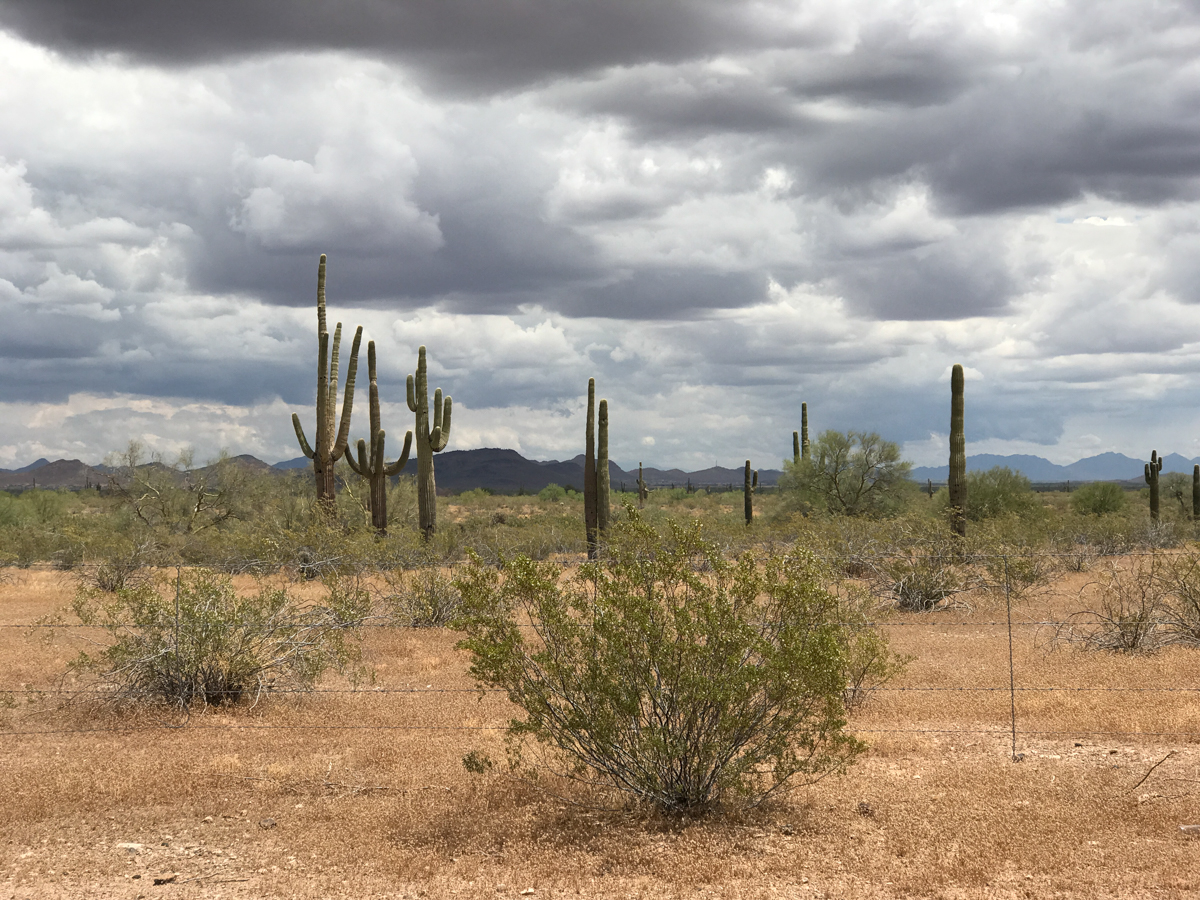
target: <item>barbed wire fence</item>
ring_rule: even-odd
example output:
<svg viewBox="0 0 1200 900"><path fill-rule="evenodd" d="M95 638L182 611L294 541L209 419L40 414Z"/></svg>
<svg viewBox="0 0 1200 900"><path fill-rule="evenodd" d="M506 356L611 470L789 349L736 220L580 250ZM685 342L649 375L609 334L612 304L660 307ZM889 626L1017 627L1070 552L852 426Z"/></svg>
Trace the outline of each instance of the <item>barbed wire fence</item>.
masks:
<svg viewBox="0 0 1200 900"><path fill-rule="evenodd" d="M1100 730L1021 728L1018 698L1025 695L1078 694L1200 697L1200 676L1195 685L1166 687L1074 685L1019 685L1014 636L1021 629L1051 629L1055 635L1079 625L1079 618L1014 619L1014 597L1029 585L1017 585L1011 563L1037 560L1079 562L1079 551L1058 553L1035 550L993 554L929 552L918 546L905 554L867 551L854 555L856 566L866 562L882 570L887 564L920 562L936 567L991 567L1003 576L1000 584L979 581L964 589L989 588L1003 595L1004 618L947 620L942 615L959 611L951 604L935 604L922 611L906 611L907 619L895 618L894 602L889 615L866 621L834 623L844 626L901 629L989 628L1002 630L996 639L1007 645L1007 685L882 685L869 688L871 695L971 694L1008 695L1008 720L1004 728L881 728L850 727L857 734L972 736L1007 736L1012 759L1019 759L1018 738L1093 738L1168 739L1200 743L1200 730ZM209 722L187 714L182 721L121 722L91 727L0 728L0 738L134 733L178 730L259 732L263 731L498 732L507 730L508 724L472 725L315 723ZM505 695L505 690L480 687L391 687L355 685L351 687L275 688L268 693L280 695L367 697L433 695ZM97 695L96 689L53 687L40 688L24 685L0 687L0 710L8 697L10 709L23 697L27 704L57 698L70 699ZM0 634L15 630L33 632L97 628L86 623L41 620L29 622L0 622ZM429 631L428 626L405 624L381 616L361 622L358 627ZM1112 560L1171 559L1171 548L1120 552ZM847 554L817 557L832 566L845 565ZM317 561L317 570L335 571L341 559ZM34 565L25 571L54 571L69 575L58 567ZM74 565L76 573L99 568L103 563ZM1040 574L1042 582L1063 571L1061 566ZM453 565L432 564L432 568L453 569Z"/></svg>

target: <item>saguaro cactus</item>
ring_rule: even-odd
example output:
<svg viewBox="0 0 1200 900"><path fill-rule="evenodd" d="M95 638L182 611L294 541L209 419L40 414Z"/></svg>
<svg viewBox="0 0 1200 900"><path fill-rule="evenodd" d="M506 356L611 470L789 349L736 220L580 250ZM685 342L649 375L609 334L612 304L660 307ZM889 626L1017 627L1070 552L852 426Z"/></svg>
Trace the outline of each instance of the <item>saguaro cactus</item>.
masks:
<svg viewBox="0 0 1200 900"><path fill-rule="evenodd" d="M589 559L596 559L598 545L597 534L597 507L595 441L595 379L589 377L586 426L584 476L584 509L587 555Z"/></svg>
<svg viewBox="0 0 1200 900"><path fill-rule="evenodd" d="M748 526L752 524L753 516L753 495L758 484L758 471L752 473L750 459L745 462L744 477L744 506L745 524Z"/></svg>
<svg viewBox="0 0 1200 900"><path fill-rule="evenodd" d="M372 517L372 524L380 535L385 535L387 526L387 479L401 473L409 458L413 435L411 431L406 432L402 455L390 465L385 462L385 443L386 435L380 424L380 407L377 381L375 344L370 340L368 349L370 432L370 448L368 456L367 441L360 438L357 442L357 464L353 454L347 453L346 459L352 470L369 482L369 507Z"/></svg>
<svg viewBox="0 0 1200 900"><path fill-rule="evenodd" d="M607 537L610 521L610 477L609 454L609 427L608 404L606 399L600 399L598 411L598 422L596 471L597 499L597 528L599 540L603 542Z"/></svg>
<svg viewBox="0 0 1200 900"><path fill-rule="evenodd" d="M638 489L639 509L644 508L648 496L649 490L643 478L643 464L639 461L639 469L637 485ZM688 492L690 493L690 478L689 481L689 488Z"/></svg>
<svg viewBox="0 0 1200 900"><path fill-rule="evenodd" d="M801 458L801 445L799 432L793 431L793 461L794 465L799 465Z"/></svg>
<svg viewBox="0 0 1200 900"><path fill-rule="evenodd" d="M807 402L802 402L800 454L802 459L808 459L810 454Z"/></svg>
<svg viewBox="0 0 1200 900"><path fill-rule="evenodd" d="M309 445L298 415L293 413L292 419L296 435L304 455L313 461L318 504L328 512L333 512L335 497L335 463L346 451L348 440L358 356L362 333L361 326L356 330L348 368L340 422L336 432L339 355L342 323L337 323L330 350L330 337L327 329L325 292L326 272L326 254L321 254L319 262L317 296L318 326L318 374L316 408L315 450Z"/></svg>
<svg viewBox="0 0 1200 900"><path fill-rule="evenodd" d="M419 527L427 541L436 530L436 489L433 459L433 453L443 451L447 445L451 426L452 400L448 395L443 401L441 388L436 389L433 404L433 422L431 428L430 422L427 378L426 349L423 344L419 349L416 375L407 375L407 401L409 409L415 413L415 439L418 463L417 482Z"/></svg>
<svg viewBox="0 0 1200 900"><path fill-rule="evenodd" d="M1192 485L1192 517L1193 521L1200 521L1200 464L1194 466Z"/></svg>
<svg viewBox="0 0 1200 900"><path fill-rule="evenodd" d="M1150 516L1153 521L1158 521L1160 516L1159 474L1163 464L1162 459L1158 457L1156 451L1152 451L1151 460L1144 467L1144 478L1150 489Z"/></svg>
<svg viewBox="0 0 1200 900"><path fill-rule="evenodd" d="M610 507L610 479L608 453L608 406L606 400L601 400L599 406L599 434L597 439L595 416L595 378L589 378L588 389L584 475L584 504L585 528L588 559L596 559L600 545L608 530Z"/></svg>
<svg viewBox="0 0 1200 900"><path fill-rule="evenodd" d="M967 502L965 437L964 432L964 376L962 366L956 363L952 368L951 388L952 392L948 488L951 526L957 535L965 535Z"/></svg>

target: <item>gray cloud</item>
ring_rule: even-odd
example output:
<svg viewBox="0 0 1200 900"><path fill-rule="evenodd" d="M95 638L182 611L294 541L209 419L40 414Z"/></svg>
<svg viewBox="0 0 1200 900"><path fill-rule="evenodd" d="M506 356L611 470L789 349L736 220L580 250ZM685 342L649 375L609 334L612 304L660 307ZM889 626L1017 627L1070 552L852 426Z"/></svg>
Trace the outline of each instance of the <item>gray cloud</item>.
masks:
<svg viewBox="0 0 1200 900"><path fill-rule="evenodd" d="M58 447L78 447L88 433L115 435L121 422L178 443L195 421L202 455L233 439L277 457L292 455L283 407L305 409L312 397L312 308L317 254L328 252L331 314L378 340L387 403L400 396L418 344L428 343L438 380L463 406L461 441L516 441L529 452L571 456L580 387L596 374L630 429L619 452L772 457L807 399L823 427L868 428L916 444L945 429L943 370L958 361L984 374L972 382L972 441L1093 447L1142 435L1197 385L1200 324L1195 260L1200 218L1200 119L1196 114L1197 5L1116 3L1031 10L950 5L647 3L417 3L281 4L278 0L196 5L0 0L0 116L22 125L0 135L0 369L7 389L0 422L48 422L39 409L61 409ZM29 423L0 441L0 459L50 446ZM1120 428L1102 424L1105 407L1123 409Z"/></svg>

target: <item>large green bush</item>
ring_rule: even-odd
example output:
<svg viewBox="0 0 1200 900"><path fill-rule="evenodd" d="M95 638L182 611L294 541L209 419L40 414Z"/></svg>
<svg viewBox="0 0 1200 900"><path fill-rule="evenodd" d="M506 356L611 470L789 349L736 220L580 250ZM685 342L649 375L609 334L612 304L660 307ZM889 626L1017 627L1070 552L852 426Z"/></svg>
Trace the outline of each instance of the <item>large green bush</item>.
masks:
<svg viewBox="0 0 1200 900"><path fill-rule="evenodd" d="M1124 508L1126 501L1126 492L1117 484L1110 482L1091 482L1081 486L1071 494L1070 501L1073 510L1082 515L1103 515L1119 512Z"/></svg>
<svg viewBox="0 0 1200 900"><path fill-rule="evenodd" d="M967 473L967 518L977 521L1012 514L1026 516L1041 510L1041 506L1028 478L1006 467L997 466L987 470L974 470Z"/></svg>
<svg viewBox="0 0 1200 900"><path fill-rule="evenodd" d="M822 586L826 573L812 554L802 551L770 556L760 565L748 553L733 562L701 538L699 526L670 525L670 539L663 539L628 507L625 520L613 528L607 555L566 578L559 566L517 557L498 571L474 560L457 581L464 607L458 623L468 634L460 645L473 653L471 672L483 684L503 688L525 716L509 726L518 765L521 748L538 747L552 751L542 760L571 778L626 793L667 811L703 811L723 803L753 804L796 779L814 779L845 766L863 747L847 733L845 703L856 685L875 683L895 666L885 641L862 620L847 625L848 608Z"/></svg>

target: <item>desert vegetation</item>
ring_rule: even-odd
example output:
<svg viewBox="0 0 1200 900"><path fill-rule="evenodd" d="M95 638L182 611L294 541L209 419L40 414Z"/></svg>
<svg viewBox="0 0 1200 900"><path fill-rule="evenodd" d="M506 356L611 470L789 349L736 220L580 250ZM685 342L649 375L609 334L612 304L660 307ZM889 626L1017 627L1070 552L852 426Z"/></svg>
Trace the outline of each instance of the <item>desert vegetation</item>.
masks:
<svg viewBox="0 0 1200 900"><path fill-rule="evenodd" d="M108 483L96 491L0 493L0 744L6 781L0 804L17 848L2 875L20 896L47 880L66 893L121 896L136 880L251 896L320 896L350 887L361 896L542 894L955 896L955 892L1089 897L1200 890L1184 864L1197 767L1194 670L1200 637L1200 549L1185 480L1164 478L1154 453L1137 500L1111 484L1043 494L1007 468L966 473L963 368L951 370L951 478L941 491L920 492L897 446L874 432L825 430L810 444L807 403L778 487L767 488L746 460L742 491L648 490L639 470L635 494L613 490L609 476L610 405L588 384L583 491L551 484L536 495L437 494L432 455L447 447L453 403L437 389L430 405L425 346L406 386L419 462L416 478L399 477L414 438L388 463L372 343L368 343L370 432L350 454L350 428L361 328L355 334L338 414L340 324L327 331L324 256L318 276L318 377L315 448L293 421L313 475L259 470L224 456L200 467L188 452L168 461L135 443L111 458Z"/></svg>

